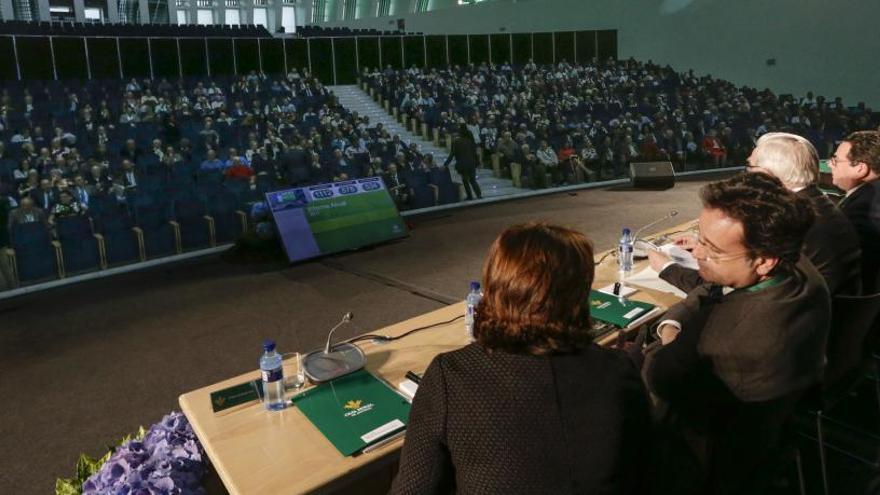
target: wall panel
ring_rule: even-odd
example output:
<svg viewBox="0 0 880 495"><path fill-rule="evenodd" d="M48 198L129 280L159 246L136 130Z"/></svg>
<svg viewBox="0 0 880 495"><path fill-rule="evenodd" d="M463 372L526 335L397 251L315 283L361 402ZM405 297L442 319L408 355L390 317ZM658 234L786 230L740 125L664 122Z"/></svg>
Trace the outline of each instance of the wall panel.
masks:
<svg viewBox="0 0 880 495"><path fill-rule="evenodd" d="M446 36L438 35L433 35L431 36L426 36L427 59L426 64L427 67L438 68L446 67L448 64L446 46Z"/></svg>
<svg viewBox="0 0 880 495"><path fill-rule="evenodd" d="M370 37L361 37L357 38L357 46L360 69L362 71L367 68L372 69L380 68L379 53L379 38L374 36Z"/></svg>
<svg viewBox="0 0 880 495"><path fill-rule="evenodd" d="M403 68L401 38L400 36L386 36L381 38L381 59L382 67L384 68L390 65L394 69L399 69Z"/></svg>
<svg viewBox="0 0 880 495"><path fill-rule="evenodd" d="M532 33L516 33L512 35L514 64L519 65L527 64L528 60L533 59L532 48Z"/></svg>
<svg viewBox="0 0 880 495"><path fill-rule="evenodd" d="M22 78L29 80L50 80L54 78L52 66L52 56L49 39L48 37L17 37L16 39L18 50L19 62Z"/></svg>
<svg viewBox="0 0 880 495"><path fill-rule="evenodd" d="M179 40L180 46L180 57L184 77L201 77L207 75L208 71L208 60L206 57L206 45L204 39L192 39L182 38Z"/></svg>
<svg viewBox="0 0 880 495"><path fill-rule="evenodd" d="M335 57L334 61L336 69L336 84L356 84L358 75L356 53L355 38L351 37L335 38L333 40Z"/></svg>
<svg viewBox="0 0 880 495"><path fill-rule="evenodd" d="M177 43L175 39L161 38L150 39L150 46L152 58L154 78L167 78L171 79L180 77L180 68L177 47Z"/></svg>
<svg viewBox="0 0 880 495"><path fill-rule="evenodd" d="M125 78L130 78L135 77L139 78L150 77L149 51L146 38L120 38L119 43L123 72Z"/></svg>
<svg viewBox="0 0 880 495"><path fill-rule="evenodd" d="M53 44L58 78L62 80L72 79L83 80L88 79L88 70L85 53L85 45L82 38L66 37L54 37Z"/></svg>

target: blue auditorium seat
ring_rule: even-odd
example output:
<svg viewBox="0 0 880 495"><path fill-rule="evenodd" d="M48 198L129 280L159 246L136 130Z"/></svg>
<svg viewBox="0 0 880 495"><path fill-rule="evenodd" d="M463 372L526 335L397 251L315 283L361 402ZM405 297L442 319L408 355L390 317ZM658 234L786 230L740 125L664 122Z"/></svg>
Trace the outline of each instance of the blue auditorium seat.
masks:
<svg viewBox="0 0 880 495"><path fill-rule="evenodd" d="M33 222L13 226L11 244L13 248L7 252L12 255L16 281L20 283L36 282L58 277L61 273L60 266L60 246L53 244L48 229L41 223Z"/></svg>
<svg viewBox="0 0 880 495"><path fill-rule="evenodd" d="M184 250L204 248L214 245L213 230L213 220L208 217L207 209L204 202L195 198L175 200L173 206L173 220L178 231L180 245Z"/></svg>
<svg viewBox="0 0 880 495"><path fill-rule="evenodd" d="M135 219L136 225L143 237L144 247L146 257L152 258L171 255L180 252L176 233L170 222L170 216L166 207L162 205L146 205L135 207Z"/></svg>
<svg viewBox="0 0 880 495"><path fill-rule="evenodd" d="M106 260L109 265L119 265L132 262L141 261L145 255L141 250L142 239L134 229L135 225L126 207L117 207L119 208L106 210L94 219L96 229L103 238Z"/></svg>
<svg viewBox="0 0 880 495"><path fill-rule="evenodd" d="M227 191L221 191L219 194L209 197L207 202L208 206L208 213L214 221L214 232L215 242L219 244L233 242L246 232L247 226L247 216L239 207L240 204L236 195Z"/></svg>
<svg viewBox="0 0 880 495"><path fill-rule="evenodd" d="M105 266L102 257L103 247L93 233L91 223L88 217L82 215L60 218L56 222L56 230L61 247L64 264L64 271L66 275L101 269Z"/></svg>

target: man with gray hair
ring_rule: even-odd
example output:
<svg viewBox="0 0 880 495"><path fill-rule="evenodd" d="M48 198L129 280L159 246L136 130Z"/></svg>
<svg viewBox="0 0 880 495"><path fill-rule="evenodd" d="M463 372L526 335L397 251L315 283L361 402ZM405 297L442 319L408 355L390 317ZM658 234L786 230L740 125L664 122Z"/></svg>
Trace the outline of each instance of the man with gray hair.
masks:
<svg viewBox="0 0 880 495"><path fill-rule="evenodd" d="M771 131L761 136L748 159L747 170L771 175L780 180L787 189L808 200L812 206L816 215L813 225L808 231L803 243L802 254L811 261L825 280L831 295L858 295L862 292L861 251L858 234L846 217L821 191L817 185L819 174L817 151L809 141L798 135ZM687 281L681 289L686 291L702 282L697 273L674 264L662 253L648 252L652 266L665 280L683 280ZM683 238L676 241L681 247L691 250L695 241L690 238ZM676 276L687 274L682 278Z"/></svg>

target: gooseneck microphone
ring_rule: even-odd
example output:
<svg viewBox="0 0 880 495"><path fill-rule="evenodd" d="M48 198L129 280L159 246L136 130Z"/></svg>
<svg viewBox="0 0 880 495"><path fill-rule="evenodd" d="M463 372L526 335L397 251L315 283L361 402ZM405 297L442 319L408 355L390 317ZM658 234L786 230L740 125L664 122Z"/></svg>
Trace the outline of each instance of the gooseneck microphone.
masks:
<svg viewBox="0 0 880 495"><path fill-rule="evenodd" d="M365 357L361 349L355 344L346 342L332 344L333 333L340 327L353 319L353 314L346 311L341 320L329 331L324 347L306 354L303 359L303 370L305 375L314 383L326 382L338 377L354 372L363 368L365 364Z"/></svg>
<svg viewBox="0 0 880 495"><path fill-rule="evenodd" d="M332 328L328 334L324 350L324 354L326 355L330 353L332 336L336 329L352 320L353 316L353 312L346 312L343 316L339 323L338 323Z"/></svg>
<svg viewBox="0 0 880 495"><path fill-rule="evenodd" d="M639 235L647 229L664 221L676 216L679 212L676 210L671 210L665 215L637 229L633 235L633 256L636 258L644 258L648 256L647 251L650 250L655 250L659 248L651 242L640 239Z"/></svg>
<svg viewBox="0 0 880 495"><path fill-rule="evenodd" d="M673 217L678 214L678 210L672 210L662 217L655 220L643 226L636 230L632 236L634 240L638 240L641 233L645 230L657 224Z"/></svg>

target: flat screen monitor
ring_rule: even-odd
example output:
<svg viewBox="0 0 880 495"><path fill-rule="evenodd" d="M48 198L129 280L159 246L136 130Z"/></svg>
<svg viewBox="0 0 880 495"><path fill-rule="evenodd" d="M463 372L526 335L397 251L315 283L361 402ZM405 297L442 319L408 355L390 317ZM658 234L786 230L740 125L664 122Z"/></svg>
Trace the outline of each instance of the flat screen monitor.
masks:
<svg viewBox="0 0 880 495"><path fill-rule="evenodd" d="M395 204L380 177L360 179L323 184L266 193L267 203L275 221L279 235L290 261L295 262L333 253L354 249L408 236L407 228Z"/></svg>

